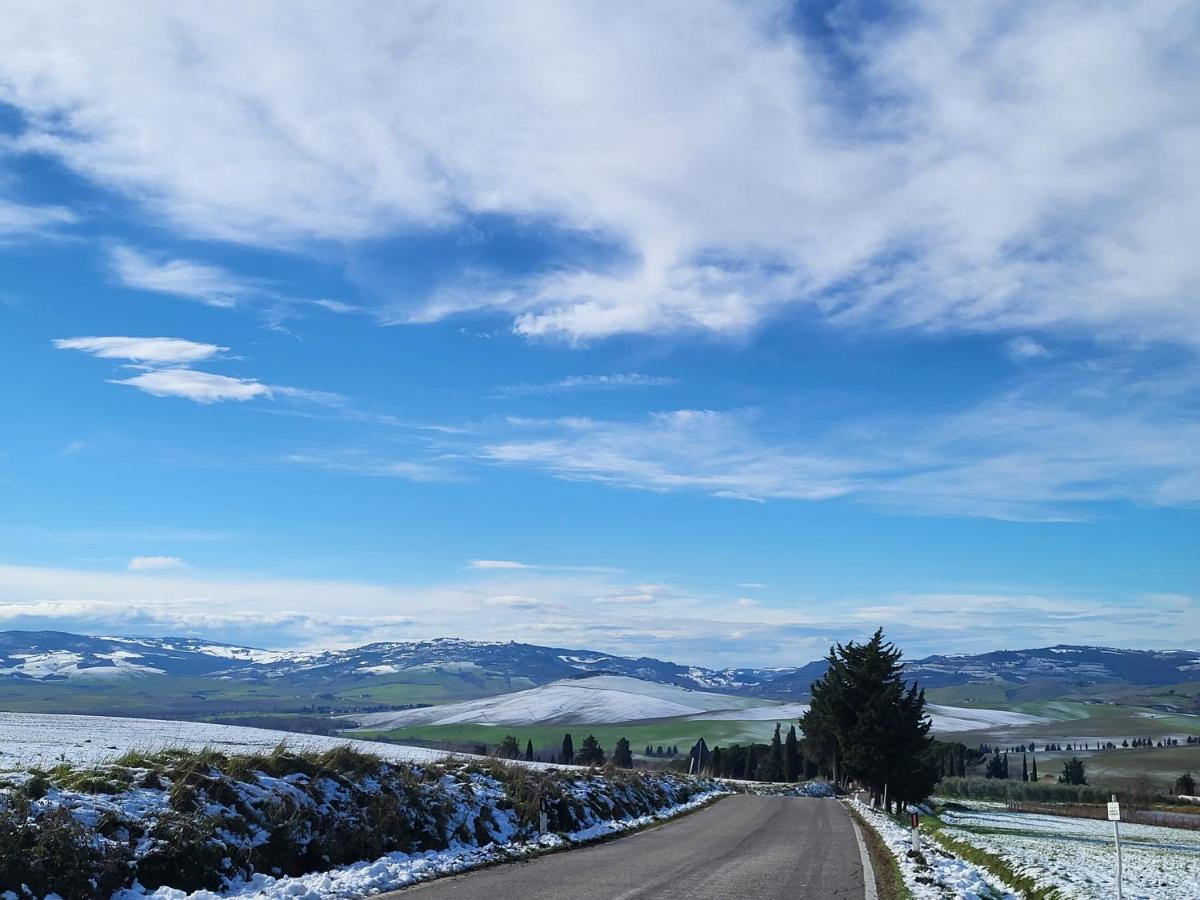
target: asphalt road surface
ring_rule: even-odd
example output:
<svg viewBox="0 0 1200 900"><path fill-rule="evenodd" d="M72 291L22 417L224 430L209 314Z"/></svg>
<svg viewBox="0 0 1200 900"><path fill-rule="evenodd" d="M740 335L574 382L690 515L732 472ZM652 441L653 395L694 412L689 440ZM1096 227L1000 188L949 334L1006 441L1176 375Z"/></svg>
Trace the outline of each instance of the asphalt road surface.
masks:
<svg viewBox="0 0 1200 900"><path fill-rule="evenodd" d="M616 840L437 880L385 896L400 900L535 900L542 898L580 897L589 900L633 900L637 898L686 898L690 900L741 900L865 898L864 872L852 821L839 802L829 799L737 795L673 822Z"/></svg>

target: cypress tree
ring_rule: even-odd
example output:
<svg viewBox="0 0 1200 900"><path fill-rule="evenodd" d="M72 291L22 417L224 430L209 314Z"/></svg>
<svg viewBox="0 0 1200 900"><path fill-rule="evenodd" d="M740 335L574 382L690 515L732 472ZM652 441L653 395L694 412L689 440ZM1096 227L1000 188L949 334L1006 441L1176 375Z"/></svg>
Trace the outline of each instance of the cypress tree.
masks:
<svg viewBox="0 0 1200 900"><path fill-rule="evenodd" d="M1026 755L1023 753L1022 762L1022 782L1029 782L1029 774L1028 761Z"/></svg>
<svg viewBox="0 0 1200 900"><path fill-rule="evenodd" d="M1034 756L1031 762L1030 779L1033 783L1038 781L1038 774L1037 767L1036 756Z"/></svg>
<svg viewBox="0 0 1200 900"><path fill-rule="evenodd" d="M785 779L785 764L783 748L781 738L780 724L777 723L767 751L760 764L758 775L759 780L769 782L779 782Z"/></svg>
<svg viewBox="0 0 1200 900"><path fill-rule="evenodd" d="M622 768L632 768L633 764L633 758L628 739L622 737L617 742L613 754L613 760L615 765Z"/></svg>
<svg viewBox="0 0 1200 900"><path fill-rule="evenodd" d="M743 779L749 781L755 780L757 769L757 755L755 751L757 745L751 744L747 746L744 769L741 774Z"/></svg>
<svg viewBox="0 0 1200 900"><path fill-rule="evenodd" d="M594 735L588 735L584 740L583 744L576 758L576 762L580 765L593 766L600 766L604 764L605 760L605 754Z"/></svg>
<svg viewBox="0 0 1200 900"><path fill-rule="evenodd" d="M534 757L534 753L531 739L527 740L527 744L525 752L525 761L533 761Z"/></svg>
<svg viewBox="0 0 1200 900"><path fill-rule="evenodd" d="M517 740L514 736L506 735L496 749L496 757L506 759L518 759L520 756L520 749Z"/></svg>
<svg viewBox="0 0 1200 900"><path fill-rule="evenodd" d="M570 733L566 733L562 742L561 757L562 763L568 765L574 764L574 750L572 737Z"/></svg>
<svg viewBox="0 0 1200 900"><path fill-rule="evenodd" d="M791 725L784 746L785 780L789 782L797 781L802 775L803 762L801 758L795 725Z"/></svg>
<svg viewBox="0 0 1200 900"><path fill-rule="evenodd" d="M811 706L800 721L805 755L814 759L839 784L852 777L866 784L875 800L882 796L884 784L889 785L889 799L901 801L924 799L938 778L936 759L931 753L930 720L926 714L924 693L915 682L906 686L902 676L901 651L885 639L880 628L866 644L834 645L827 658L828 668L824 676L811 684Z"/></svg>

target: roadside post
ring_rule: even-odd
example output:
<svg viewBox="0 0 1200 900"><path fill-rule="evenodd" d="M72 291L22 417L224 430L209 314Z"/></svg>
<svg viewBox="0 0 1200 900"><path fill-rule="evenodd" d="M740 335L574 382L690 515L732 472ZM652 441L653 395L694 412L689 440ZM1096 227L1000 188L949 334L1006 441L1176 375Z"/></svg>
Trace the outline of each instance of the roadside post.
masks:
<svg viewBox="0 0 1200 900"><path fill-rule="evenodd" d="M910 807L911 817L911 846L914 853L921 853L921 845L919 827L919 814L916 809Z"/></svg>
<svg viewBox="0 0 1200 900"><path fill-rule="evenodd" d="M1113 823L1113 831L1116 850L1116 872L1117 900L1122 900L1122 859L1119 829L1120 815L1120 809L1116 794L1111 794L1111 800L1107 805L1107 819Z"/></svg>

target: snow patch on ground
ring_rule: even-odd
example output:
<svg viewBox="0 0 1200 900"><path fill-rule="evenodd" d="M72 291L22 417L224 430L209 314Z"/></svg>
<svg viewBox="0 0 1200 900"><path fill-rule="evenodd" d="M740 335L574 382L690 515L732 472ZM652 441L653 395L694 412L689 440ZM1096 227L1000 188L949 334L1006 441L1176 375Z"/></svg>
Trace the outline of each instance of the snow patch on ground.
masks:
<svg viewBox="0 0 1200 900"><path fill-rule="evenodd" d="M295 751L322 751L349 744L357 749L394 761L428 763L445 759L447 754L440 751L375 742L237 726L165 720L91 716L0 712L0 770L53 765L59 762L87 765L108 761L128 750L152 752L169 748L196 750L210 748L226 754L270 751L282 742Z"/></svg>
<svg viewBox="0 0 1200 900"><path fill-rule="evenodd" d="M857 797L850 801L858 812L880 836L898 862L905 884L916 900L1019 900L1020 895L987 872L956 856L926 838L922 842L922 853L928 865L906 855L911 848L911 832L884 814L859 801Z"/></svg>
<svg viewBox="0 0 1200 900"><path fill-rule="evenodd" d="M1064 900L1098 900L1115 896L1116 855L1112 825L1106 821L1013 812L972 802L966 811L944 811L941 816L948 835L1003 858L1017 873L1033 878L1039 885L1056 888ZM1200 832L1121 822L1123 877L1123 896L1129 900L1158 900L1200 897Z"/></svg>
<svg viewBox="0 0 1200 900"><path fill-rule="evenodd" d="M325 872L296 877L277 878L261 875L232 886L227 893L204 891L189 893L164 887L148 894L143 890L127 890L115 894L111 900L225 900L229 898L255 898L261 900L343 900L398 889L423 881L494 863L521 859L539 853L586 842L647 826L697 808L722 795L723 791L712 791L649 815L604 821L567 834L546 834L532 840L488 845L484 847L459 846L440 852L430 851L423 854L392 853L373 861L359 863Z"/></svg>

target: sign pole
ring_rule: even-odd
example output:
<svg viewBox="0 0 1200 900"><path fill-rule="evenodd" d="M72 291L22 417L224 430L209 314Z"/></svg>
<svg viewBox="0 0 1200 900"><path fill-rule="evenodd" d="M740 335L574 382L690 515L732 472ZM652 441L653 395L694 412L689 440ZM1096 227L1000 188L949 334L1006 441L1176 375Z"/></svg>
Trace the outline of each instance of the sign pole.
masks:
<svg viewBox="0 0 1200 900"><path fill-rule="evenodd" d="M1119 830L1120 810L1116 795L1112 793L1111 800L1108 804L1108 818L1113 824L1113 829L1116 852L1116 874L1117 900L1122 900L1122 856Z"/></svg>

